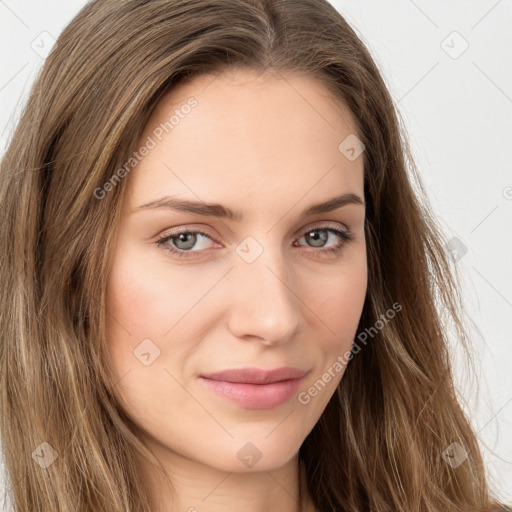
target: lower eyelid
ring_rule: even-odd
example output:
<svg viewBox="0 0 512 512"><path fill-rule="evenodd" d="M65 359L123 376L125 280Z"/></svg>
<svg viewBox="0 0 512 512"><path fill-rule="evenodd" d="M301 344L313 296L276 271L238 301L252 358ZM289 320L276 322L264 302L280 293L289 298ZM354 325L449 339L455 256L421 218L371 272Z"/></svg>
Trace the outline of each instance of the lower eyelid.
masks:
<svg viewBox="0 0 512 512"><path fill-rule="evenodd" d="M167 243L172 241L171 240L178 237L183 234L191 234L195 235L199 237L203 237L207 238L213 242L213 243L217 243L211 236L206 233L198 231L188 230L189 231L184 231L165 236L157 240L156 242L158 246L170 245ZM175 252L190 253L198 253L207 251L209 249L199 250L191 250L185 251L173 246L172 246L171 253L173 249Z"/></svg>
<svg viewBox="0 0 512 512"><path fill-rule="evenodd" d="M315 226L304 231L296 240L299 240L306 235L316 230L319 231L326 231L334 235L339 241L337 246L331 247L318 247L320 248L309 247L310 250L317 253L342 250L344 246L353 241L355 237L350 230L327 225L325 226ZM218 243L209 234L196 230L185 230L160 238L156 243L164 249L171 253L186 257L187 254L191 254L198 255L211 249L197 250L182 250L166 243L183 234L192 234L202 236L209 239L214 243ZM164 246L168 244L168 248Z"/></svg>

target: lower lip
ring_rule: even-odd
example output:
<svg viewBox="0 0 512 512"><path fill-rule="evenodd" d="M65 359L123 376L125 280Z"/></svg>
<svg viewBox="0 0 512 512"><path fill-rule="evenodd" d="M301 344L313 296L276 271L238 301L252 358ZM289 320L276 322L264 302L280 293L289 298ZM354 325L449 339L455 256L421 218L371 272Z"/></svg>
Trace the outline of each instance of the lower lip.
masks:
<svg viewBox="0 0 512 512"><path fill-rule="evenodd" d="M269 409L275 407L284 403L291 399L297 392L303 378L294 379L266 384L259 384L237 383L216 380L200 377L200 380L210 389L222 397L239 405L251 409Z"/></svg>

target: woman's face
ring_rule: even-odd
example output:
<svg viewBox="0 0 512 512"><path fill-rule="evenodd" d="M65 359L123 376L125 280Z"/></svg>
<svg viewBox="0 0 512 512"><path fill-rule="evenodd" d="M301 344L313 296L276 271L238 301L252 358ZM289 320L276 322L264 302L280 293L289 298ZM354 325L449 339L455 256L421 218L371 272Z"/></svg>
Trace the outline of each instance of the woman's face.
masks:
<svg viewBox="0 0 512 512"><path fill-rule="evenodd" d="M363 158L355 137L356 125L347 107L335 104L322 84L309 76L279 78L239 71L232 75L203 75L175 88L158 103L139 141L127 179L121 220L108 279L108 346L121 405L142 429L145 441L163 453L228 471L268 470L282 465L293 457L318 420L341 379L363 307L367 284L367 268L364 226ZM207 379L203 376L227 370L254 368L264 371L292 367L296 373L236 373ZM317 206L334 201L330 208ZM266 376L273 384L261 384ZM353 240L344 240L348 230Z"/></svg>

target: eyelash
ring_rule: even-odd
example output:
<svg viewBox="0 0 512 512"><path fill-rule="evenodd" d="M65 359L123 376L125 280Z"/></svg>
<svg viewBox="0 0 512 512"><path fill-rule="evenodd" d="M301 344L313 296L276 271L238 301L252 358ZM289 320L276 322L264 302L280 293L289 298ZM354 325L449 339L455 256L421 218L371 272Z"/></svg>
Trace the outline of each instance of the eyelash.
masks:
<svg viewBox="0 0 512 512"><path fill-rule="evenodd" d="M320 248L315 251L313 247L313 252L318 252L326 254L337 254L342 251L346 245L353 241L355 237L353 233L348 229L344 230L327 225L324 225L311 228L304 232L299 238L309 233L316 231L326 231L335 235L339 238L340 242L336 247ZM188 251L177 249L166 243L183 234L190 234L201 235L210 239L212 238L205 232L198 230L191 230L186 228L184 229L173 233L160 238L156 242L157 245L166 251L178 257L192 258L201 255L199 254L205 251Z"/></svg>

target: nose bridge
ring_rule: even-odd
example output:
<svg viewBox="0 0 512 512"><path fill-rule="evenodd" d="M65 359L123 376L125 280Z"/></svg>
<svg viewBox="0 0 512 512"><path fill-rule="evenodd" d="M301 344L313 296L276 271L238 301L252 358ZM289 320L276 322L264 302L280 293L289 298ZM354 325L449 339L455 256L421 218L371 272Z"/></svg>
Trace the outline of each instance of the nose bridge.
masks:
<svg viewBox="0 0 512 512"><path fill-rule="evenodd" d="M235 271L232 275L231 280L233 303L230 325L232 332L239 337L250 336L256 336L263 339L268 343L277 343L286 341L298 327L300 322L300 301L294 292L293 273L284 258L279 246L271 247L248 236L237 248L235 258Z"/></svg>

